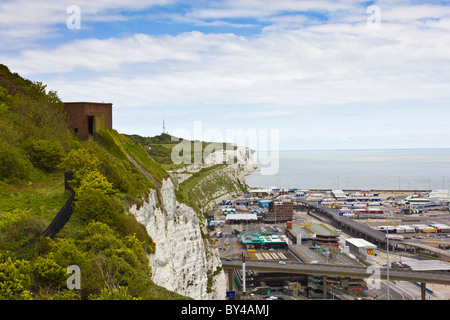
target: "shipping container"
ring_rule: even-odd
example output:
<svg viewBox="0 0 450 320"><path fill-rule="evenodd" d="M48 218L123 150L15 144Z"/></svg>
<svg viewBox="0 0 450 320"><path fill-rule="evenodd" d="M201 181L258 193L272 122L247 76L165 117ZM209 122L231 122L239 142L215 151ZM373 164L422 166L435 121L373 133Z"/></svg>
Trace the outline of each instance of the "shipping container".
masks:
<svg viewBox="0 0 450 320"><path fill-rule="evenodd" d="M369 210L368 208L368 212L371 213L383 213L385 212L381 209L370 208Z"/></svg>
<svg viewBox="0 0 450 320"><path fill-rule="evenodd" d="M397 235L391 235L389 234L385 236L388 238L394 240L403 240L404 238L403 236Z"/></svg>
<svg viewBox="0 0 450 320"><path fill-rule="evenodd" d="M385 233L396 233L397 231L397 229L395 227L391 226L378 226L377 230Z"/></svg>

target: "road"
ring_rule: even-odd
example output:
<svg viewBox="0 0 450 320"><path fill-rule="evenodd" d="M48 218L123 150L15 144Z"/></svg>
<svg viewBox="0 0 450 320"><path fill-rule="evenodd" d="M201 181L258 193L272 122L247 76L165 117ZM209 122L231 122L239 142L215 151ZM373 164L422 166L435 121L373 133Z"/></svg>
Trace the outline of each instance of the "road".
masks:
<svg viewBox="0 0 450 320"><path fill-rule="evenodd" d="M246 270L253 270L263 272L280 272L298 274L325 275L335 277L370 278L387 280L387 269L383 268L371 268L350 266L346 265L326 264L313 264L290 262L287 264L281 264L268 261L246 261ZM446 285L450 285L450 273L435 271L433 272L389 269L389 279L393 280L414 282L442 284ZM242 263L239 261L227 261L223 258L222 263L223 269L242 269Z"/></svg>

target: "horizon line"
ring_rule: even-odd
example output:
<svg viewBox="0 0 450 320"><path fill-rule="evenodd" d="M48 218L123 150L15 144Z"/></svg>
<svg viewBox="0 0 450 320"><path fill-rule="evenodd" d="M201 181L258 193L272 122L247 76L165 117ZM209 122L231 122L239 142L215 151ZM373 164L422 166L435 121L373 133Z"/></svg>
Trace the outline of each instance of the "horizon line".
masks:
<svg viewBox="0 0 450 320"><path fill-rule="evenodd" d="M395 150L450 150L450 147L418 147L414 148L364 148L334 149L281 149L277 151L281 152L285 152L306 151L374 151ZM260 152L274 152L274 150L255 150L253 151Z"/></svg>

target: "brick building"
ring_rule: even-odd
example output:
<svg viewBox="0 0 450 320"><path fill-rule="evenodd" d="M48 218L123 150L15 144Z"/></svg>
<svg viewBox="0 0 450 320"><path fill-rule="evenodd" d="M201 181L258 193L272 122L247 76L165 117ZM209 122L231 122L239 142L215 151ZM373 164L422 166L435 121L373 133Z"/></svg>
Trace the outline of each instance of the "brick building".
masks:
<svg viewBox="0 0 450 320"><path fill-rule="evenodd" d="M268 206L268 211L265 216L265 222L275 222L292 221L293 217L293 202L289 200L277 200L275 201L271 201Z"/></svg>
<svg viewBox="0 0 450 320"><path fill-rule="evenodd" d="M64 108L67 114L67 121L69 129L81 140L86 140L91 136L92 136L101 129L112 129L112 103L79 102L64 102Z"/></svg>

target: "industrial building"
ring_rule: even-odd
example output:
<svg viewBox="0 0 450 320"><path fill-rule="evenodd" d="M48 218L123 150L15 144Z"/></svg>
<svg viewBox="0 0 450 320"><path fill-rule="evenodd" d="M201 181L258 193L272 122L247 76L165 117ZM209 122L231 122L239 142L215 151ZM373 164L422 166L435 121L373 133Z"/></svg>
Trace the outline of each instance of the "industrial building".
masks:
<svg viewBox="0 0 450 320"><path fill-rule="evenodd" d="M291 221L293 218L293 202L288 199L284 199L280 201L273 201L269 203L268 207L268 211L264 217L265 222L280 222Z"/></svg>
<svg viewBox="0 0 450 320"><path fill-rule="evenodd" d="M343 201L347 200L347 195L341 190L332 190L332 193L334 197L337 201Z"/></svg>
<svg viewBox="0 0 450 320"><path fill-rule="evenodd" d="M244 245L249 249L260 249L281 248L286 248L287 244L286 241L277 235L271 235L249 234L245 234L242 236L238 237L240 242Z"/></svg>
<svg viewBox="0 0 450 320"><path fill-rule="evenodd" d="M258 220L258 216L257 214L249 213L237 213L235 214L228 214L226 217L226 222L229 224L252 223L257 222Z"/></svg>
<svg viewBox="0 0 450 320"><path fill-rule="evenodd" d="M376 251L375 253L377 246L363 239L359 238L347 238L349 239L345 239L345 245L349 248L350 252L365 259L370 259L375 256Z"/></svg>
<svg viewBox="0 0 450 320"><path fill-rule="evenodd" d="M287 230L287 234L289 238L293 243L299 244L305 244L316 245L327 247L339 247L339 234L320 223L311 223L307 224L291 226L293 224L289 224Z"/></svg>
<svg viewBox="0 0 450 320"><path fill-rule="evenodd" d="M265 189L259 189L255 190L250 190L249 193L254 197L259 197L257 198L266 197L270 194L269 190Z"/></svg>

